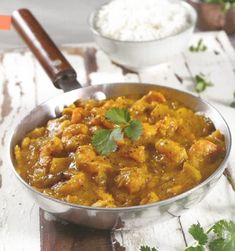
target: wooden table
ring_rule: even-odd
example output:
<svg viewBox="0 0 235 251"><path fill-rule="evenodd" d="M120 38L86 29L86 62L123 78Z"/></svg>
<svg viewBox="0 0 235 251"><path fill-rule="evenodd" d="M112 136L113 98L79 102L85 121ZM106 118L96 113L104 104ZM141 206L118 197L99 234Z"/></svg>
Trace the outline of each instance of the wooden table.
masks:
<svg viewBox="0 0 235 251"><path fill-rule="evenodd" d="M174 251L184 249L186 245L191 243L192 239L187 232L188 227L193 223L199 222L206 227L220 219L235 219L235 192L224 175L219 182L207 197L198 205L184 214L169 221L151 225L141 229L115 232L91 230L56 220L53 216L39 209L37 205L17 180L8 166L7 154L7 146L11 129L17 124L22 117L38 104L61 93L58 89L54 88L45 74L30 52L25 49L7 51L0 54L0 165L0 251L36 251L41 250L45 251L78 250L128 250L132 251L139 250L139 246L145 244L158 247L160 251ZM194 91L193 77L199 73L205 73L214 85L205 91L202 96L212 102L222 111L232 130L235 134L235 109L229 108L229 104L233 101L233 93L235 89L235 52L224 32L216 33L196 33L190 44L196 44L201 37L208 48L207 52L195 53L188 51L174 58L172 62L161 65L150 71L134 73L112 63L104 53L96 49L93 44L65 46L63 50L65 54L77 71L79 80L85 86L93 84L108 82L145 82L156 83L174 87L185 90ZM231 166L230 173L235 172L235 159L230 159Z"/></svg>

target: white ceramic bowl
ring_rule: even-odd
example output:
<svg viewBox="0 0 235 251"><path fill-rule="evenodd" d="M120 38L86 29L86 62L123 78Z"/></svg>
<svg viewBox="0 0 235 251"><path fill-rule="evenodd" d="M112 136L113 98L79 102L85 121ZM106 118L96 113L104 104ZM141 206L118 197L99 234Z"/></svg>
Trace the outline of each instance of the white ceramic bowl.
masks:
<svg viewBox="0 0 235 251"><path fill-rule="evenodd" d="M190 21L190 25L184 30L178 34L159 39L148 41L122 41L104 36L97 31L95 27L95 18L98 12L102 6L98 9L94 11L90 14L88 22L91 30L93 34L95 41L100 48L102 50L109 56L111 60L119 64L124 66L129 69L136 71L148 69L153 67L158 64L166 62L171 60L175 56L185 50L193 33L197 18L196 12L192 6L187 3L183 1L178 1L188 10Z"/></svg>

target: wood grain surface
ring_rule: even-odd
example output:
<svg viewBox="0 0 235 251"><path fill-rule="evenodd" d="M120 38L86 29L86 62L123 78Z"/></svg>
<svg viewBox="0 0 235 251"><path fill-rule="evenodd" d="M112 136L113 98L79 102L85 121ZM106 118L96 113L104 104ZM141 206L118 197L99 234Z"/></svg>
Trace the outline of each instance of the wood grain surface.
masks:
<svg viewBox="0 0 235 251"><path fill-rule="evenodd" d="M75 251L85 250L90 251L98 250L101 251L113 251L113 245L111 241L111 233L110 231L90 229L72 224L71 223L63 222L51 216L43 210L40 210L40 222L41 250L46 251L68 250Z"/></svg>

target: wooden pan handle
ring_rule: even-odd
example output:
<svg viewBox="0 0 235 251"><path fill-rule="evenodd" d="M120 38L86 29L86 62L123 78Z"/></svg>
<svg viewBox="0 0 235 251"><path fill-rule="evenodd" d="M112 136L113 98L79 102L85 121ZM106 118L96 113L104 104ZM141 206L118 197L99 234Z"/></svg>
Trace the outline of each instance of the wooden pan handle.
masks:
<svg viewBox="0 0 235 251"><path fill-rule="evenodd" d="M13 12L12 17L12 23L14 27L34 54L52 81L54 85L58 88L62 88L63 84L60 82L66 82L71 83L76 82L76 72L70 64L65 58L51 39L36 19L29 10L25 9L20 9ZM77 87L80 87L78 83L77 82Z"/></svg>

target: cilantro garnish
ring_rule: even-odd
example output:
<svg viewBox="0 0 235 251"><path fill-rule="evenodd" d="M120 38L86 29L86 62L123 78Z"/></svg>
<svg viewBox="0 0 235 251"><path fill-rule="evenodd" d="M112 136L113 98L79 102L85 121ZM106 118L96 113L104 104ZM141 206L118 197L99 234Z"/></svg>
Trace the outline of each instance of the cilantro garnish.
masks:
<svg viewBox="0 0 235 251"><path fill-rule="evenodd" d="M209 243L209 247L211 251L234 251L235 249L235 223L231 221L220 220L220 221L215 224L210 229L208 232L209 234L212 230L216 237Z"/></svg>
<svg viewBox="0 0 235 251"><path fill-rule="evenodd" d="M192 52L203 52L207 50L207 46L203 44L203 40L201 39L199 39L196 46L193 46L193 45L189 47L189 50Z"/></svg>
<svg viewBox="0 0 235 251"><path fill-rule="evenodd" d="M115 128L114 130L106 129L98 129L94 134L92 138L92 143L95 147L97 151L98 152L103 155L106 155L112 152L116 151L117 147L116 140L122 140L123 138L123 134L120 128Z"/></svg>
<svg viewBox="0 0 235 251"><path fill-rule="evenodd" d="M130 120L129 126L127 126L124 130L125 135L131 139L133 140L137 140L140 136L142 132L142 125L140 121L136 120L132 120L131 122Z"/></svg>
<svg viewBox="0 0 235 251"><path fill-rule="evenodd" d="M193 237L200 245L205 245L207 243L208 239L208 237L204 231L204 230L201 226L199 222L198 224L194 224L189 228L189 232Z"/></svg>
<svg viewBox="0 0 235 251"><path fill-rule="evenodd" d="M122 140L124 135L132 140L137 140L140 136L142 132L142 125L140 121L136 120L131 120L130 114L129 113L127 109L121 108L111 108L106 112L105 117L110 121L114 123L117 127L113 129L98 129L94 134L92 138L92 144L101 155L107 155L111 153L116 151L117 147L116 141Z"/></svg>
<svg viewBox="0 0 235 251"><path fill-rule="evenodd" d="M200 74L195 76L195 91L198 93L200 93L206 90L207 87L210 87L214 85L206 79L205 74L204 76L201 72Z"/></svg>
<svg viewBox="0 0 235 251"><path fill-rule="evenodd" d="M232 108L235 108L235 91L233 94L234 100L230 105Z"/></svg>
<svg viewBox="0 0 235 251"><path fill-rule="evenodd" d="M229 105L233 108L235 108L235 101L234 101Z"/></svg>
<svg viewBox="0 0 235 251"><path fill-rule="evenodd" d="M129 122L130 120L130 115L127 109L116 108L112 108L107 111L105 117L106 115L106 118L116 124L124 124Z"/></svg>
<svg viewBox="0 0 235 251"><path fill-rule="evenodd" d="M221 220L217 222L216 222L206 233L200 223L196 224L194 224L189 228L189 232L192 236L196 242L195 242L193 246L188 247L183 251L235 251L235 222L231 221ZM151 248L148 246L141 246L139 251L155 251L158 249L154 248Z"/></svg>

